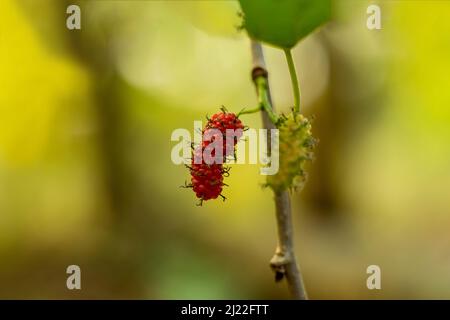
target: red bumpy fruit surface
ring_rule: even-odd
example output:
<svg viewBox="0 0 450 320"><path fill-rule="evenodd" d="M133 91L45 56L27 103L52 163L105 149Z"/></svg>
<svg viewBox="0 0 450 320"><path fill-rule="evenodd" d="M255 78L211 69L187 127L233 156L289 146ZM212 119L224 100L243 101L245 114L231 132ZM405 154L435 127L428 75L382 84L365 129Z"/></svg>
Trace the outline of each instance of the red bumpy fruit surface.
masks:
<svg viewBox="0 0 450 320"><path fill-rule="evenodd" d="M220 112L211 116L206 125L204 129L216 129L222 132L223 138L223 153L224 157L228 156L233 155L235 148L234 148L237 143L242 135L242 131L244 128L244 126L239 118L233 113L224 112ZM227 135L231 138L233 137L234 134L233 145L227 146ZM227 129L237 130L239 131L228 132L227 133Z"/></svg>
<svg viewBox="0 0 450 320"><path fill-rule="evenodd" d="M228 174L228 168L224 167L222 163L226 162L226 157L234 154L235 146L241 137L244 126L237 116L233 113L222 111L211 116L208 121L202 133L209 129L217 129L223 134L223 162L208 164L203 161L200 163L194 159L201 159L204 150L212 141L203 141L201 146L197 146L193 151L190 169L191 177L191 187L201 202L206 200L215 199L220 195L225 199L221 194L224 185L223 180L225 174ZM226 140L228 134L231 138L231 134L234 134L233 144L227 147ZM227 132L227 129L238 130L236 131Z"/></svg>

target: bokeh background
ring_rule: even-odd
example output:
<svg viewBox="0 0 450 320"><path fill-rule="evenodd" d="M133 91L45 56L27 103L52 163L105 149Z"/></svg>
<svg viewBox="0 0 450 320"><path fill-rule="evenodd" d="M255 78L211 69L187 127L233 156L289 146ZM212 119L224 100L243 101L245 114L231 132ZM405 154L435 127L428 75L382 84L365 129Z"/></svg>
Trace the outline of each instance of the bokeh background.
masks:
<svg viewBox="0 0 450 320"><path fill-rule="evenodd" d="M276 244L274 206L270 190L263 189L258 165L236 165L232 168L226 202L210 201L198 208L192 191L179 188L189 176L185 167L171 163L171 132L178 127L193 130L193 120L203 120L223 105L233 112L257 104L250 77L251 61L248 36L237 27L241 24L238 1L115 1L1 0L0 13L0 298L134 298L145 299L288 298L285 283L275 283L268 265ZM304 191L292 195L296 249L311 299L450 298L450 1L375 1L381 8L382 30L368 30L366 9L373 1L337 0L333 2L333 21L301 42L293 51L301 84L303 113L315 117L313 133L320 140ZM265 50L275 105L279 111L288 111L293 102L288 71L282 51L266 46ZM82 291L69 291L66 287L66 267L72 263L82 267ZM366 268L373 263L381 267L382 290L366 289ZM66 29L67 5L80 5L82 30ZM259 114L241 116L253 129L261 126Z"/></svg>

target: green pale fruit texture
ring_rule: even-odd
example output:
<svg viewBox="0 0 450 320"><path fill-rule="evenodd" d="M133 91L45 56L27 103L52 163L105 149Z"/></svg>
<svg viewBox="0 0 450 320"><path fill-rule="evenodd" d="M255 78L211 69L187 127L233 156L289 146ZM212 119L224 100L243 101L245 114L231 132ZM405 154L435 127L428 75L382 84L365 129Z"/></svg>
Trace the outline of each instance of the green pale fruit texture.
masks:
<svg viewBox="0 0 450 320"><path fill-rule="evenodd" d="M311 131L311 124L309 120L300 114L291 113L287 116L283 116L278 124L279 134L279 170L277 174L267 176L267 185L276 191L293 190L298 190L302 188L306 179L305 164L313 159L313 151L316 141L312 136Z"/></svg>
<svg viewBox="0 0 450 320"><path fill-rule="evenodd" d="M322 24L329 20L331 15L331 0L239 0L244 16L244 26L250 36L254 39L285 49L289 49L295 46L299 40L305 37Z"/></svg>

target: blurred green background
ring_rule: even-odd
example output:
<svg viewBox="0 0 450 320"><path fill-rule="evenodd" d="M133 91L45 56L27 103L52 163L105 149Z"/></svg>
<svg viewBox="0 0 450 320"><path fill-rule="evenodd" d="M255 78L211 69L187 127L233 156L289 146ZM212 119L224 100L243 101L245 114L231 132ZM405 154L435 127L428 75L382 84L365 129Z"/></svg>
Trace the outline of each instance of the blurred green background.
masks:
<svg viewBox="0 0 450 320"><path fill-rule="evenodd" d="M251 61L248 36L237 28L241 23L238 1L113 1L1 0L0 13L0 298L45 298L244 299L289 298L285 283L275 283L268 265L277 241L272 192L260 187L264 180L257 165L235 165L227 179L226 202L210 201L198 208L192 191L178 188L189 178L187 169L170 162L171 132L178 127L193 130L193 120L203 120L223 105L233 112L257 104L250 77ZM355 0L333 1L333 21L301 42L294 50L302 92L302 109L309 116L314 116L313 133L320 140L304 191L292 195L296 249L311 299L450 298L450 1L381 1L382 30L368 30L366 9L373 1ZM288 111L293 102L288 71L282 51L266 46L265 50L275 105L279 111ZM66 267L72 263L82 267L82 291L69 291L66 287ZM372 264L381 266L382 290L366 289L366 267ZM78 4L81 8L81 30L66 29L67 5ZM242 116L244 122L255 129L261 126L259 114Z"/></svg>

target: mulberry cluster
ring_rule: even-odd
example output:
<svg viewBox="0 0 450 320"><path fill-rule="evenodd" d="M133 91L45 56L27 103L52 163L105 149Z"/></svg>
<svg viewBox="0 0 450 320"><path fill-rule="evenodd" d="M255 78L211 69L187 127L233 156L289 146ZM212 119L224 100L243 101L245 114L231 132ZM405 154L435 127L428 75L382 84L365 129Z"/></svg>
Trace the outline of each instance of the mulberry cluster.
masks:
<svg viewBox="0 0 450 320"><path fill-rule="evenodd" d="M297 113L292 113L287 116L283 116L277 126L279 130L279 169L276 175L267 176L267 185L276 191L282 191L288 189L298 189L302 188L306 178L305 164L313 159L313 149L317 142L312 136L311 131L311 123L307 118Z"/></svg>
<svg viewBox="0 0 450 320"><path fill-rule="evenodd" d="M202 137L209 129L214 129L218 130L222 136L223 146L223 150L222 154L223 158L216 161L218 159L212 159L209 161L205 161L203 153L205 149L217 138L213 135L210 140L203 140L201 145L194 148L192 153L191 166L189 166L191 177L191 183L186 186L192 188L196 195L200 200L200 206L205 200L215 199L220 195L225 201L225 197L221 193L224 185L223 178L229 175L229 168L222 165L226 162L227 156L234 155L235 147L241 136L244 126L235 114L223 110L211 116L202 132ZM213 149L210 156L215 157ZM227 143L231 138L233 143Z"/></svg>

